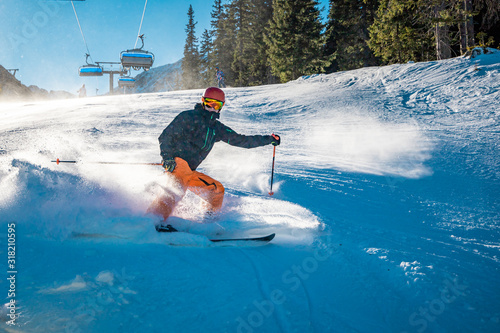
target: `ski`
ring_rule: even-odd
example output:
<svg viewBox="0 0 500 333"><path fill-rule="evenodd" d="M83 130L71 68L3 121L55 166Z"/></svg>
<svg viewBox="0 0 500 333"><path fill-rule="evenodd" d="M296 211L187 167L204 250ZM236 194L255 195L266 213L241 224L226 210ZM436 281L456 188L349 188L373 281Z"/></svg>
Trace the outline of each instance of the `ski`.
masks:
<svg viewBox="0 0 500 333"><path fill-rule="evenodd" d="M217 239L210 239L210 241L215 242L222 242L241 241L255 241L270 242L275 237L275 233L272 233L272 234L265 236L257 237L241 238L237 238Z"/></svg>
<svg viewBox="0 0 500 333"><path fill-rule="evenodd" d="M232 238L210 239L208 239L212 242L233 242L246 241L250 241L269 242L274 239L275 235L275 233L273 233L266 236L254 237ZM172 226L170 225L160 225L160 224L155 226L156 230L159 232L180 232Z"/></svg>

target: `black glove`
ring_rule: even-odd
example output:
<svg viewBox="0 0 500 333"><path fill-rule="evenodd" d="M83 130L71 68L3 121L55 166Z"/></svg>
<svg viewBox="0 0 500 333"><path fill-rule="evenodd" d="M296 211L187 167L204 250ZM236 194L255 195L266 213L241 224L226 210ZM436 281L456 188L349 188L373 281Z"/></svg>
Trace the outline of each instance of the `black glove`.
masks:
<svg viewBox="0 0 500 333"><path fill-rule="evenodd" d="M276 146L280 145L280 137L278 135L274 134L272 134L271 137L272 141L271 142L272 145Z"/></svg>
<svg viewBox="0 0 500 333"><path fill-rule="evenodd" d="M165 171L169 172L173 172L176 166L176 163L174 159L172 158L167 158L162 161L162 165L165 170Z"/></svg>

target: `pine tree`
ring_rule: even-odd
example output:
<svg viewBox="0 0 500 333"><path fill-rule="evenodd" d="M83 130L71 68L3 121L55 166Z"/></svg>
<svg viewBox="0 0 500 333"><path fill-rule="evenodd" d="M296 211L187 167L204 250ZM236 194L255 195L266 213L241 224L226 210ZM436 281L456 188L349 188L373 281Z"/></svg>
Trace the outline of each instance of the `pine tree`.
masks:
<svg viewBox="0 0 500 333"><path fill-rule="evenodd" d="M423 12L429 5L433 6L435 20L433 22L435 31L436 51L436 58L443 59L460 54L463 54L478 44L494 46L494 37L500 35L500 27L497 22L500 22L500 2L496 0L432 0L428 4L421 0L420 2ZM479 36L484 36L480 41Z"/></svg>
<svg viewBox="0 0 500 333"><path fill-rule="evenodd" d="M272 0L253 0L250 10L249 38L250 44L246 48L246 61L248 68L248 85L258 85L276 83L277 77L272 74L272 70L269 61L268 55L266 51L267 47L264 39L266 32L270 24L273 14Z"/></svg>
<svg viewBox="0 0 500 333"><path fill-rule="evenodd" d="M451 14L450 16L449 8L452 1L448 0L435 0L433 1L429 1L428 5L432 6L432 15L434 23L434 35L436 55L437 60L447 59L451 57L451 45L449 29L453 21Z"/></svg>
<svg viewBox="0 0 500 333"><path fill-rule="evenodd" d="M500 2L497 0L459 0L466 3L462 6L465 8L465 15L467 15L467 24L465 28L467 32L466 39L467 37L467 50L479 44L493 46L497 45L500 49L500 25ZM480 41L479 37L484 35L484 40ZM474 31L478 31L477 36ZM477 37L477 44L475 38L475 36Z"/></svg>
<svg viewBox="0 0 500 333"><path fill-rule="evenodd" d="M201 41L199 55L200 53L200 72L201 84L204 86L209 86L213 85L213 68L211 68L211 62L213 50L212 42L209 31L205 29Z"/></svg>
<svg viewBox="0 0 500 333"><path fill-rule="evenodd" d="M326 34L325 53L331 63L327 69L327 73L340 70L348 70L368 66L378 65L378 62L368 45L369 35L369 28L373 23L379 0L330 0L330 6Z"/></svg>
<svg viewBox="0 0 500 333"><path fill-rule="evenodd" d="M415 61L428 60L429 56L429 52L432 48L432 39L428 32L431 30L431 18L428 14L423 16L426 21L421 22L422 17L420 1L402 0L380 0L380 2L373 25L369 28L370 34L370 39L368 44L374 52L376 56L380 57L387 63L400 63L410 61Z"/></svg>
<svg viewBox="0 0 500 333"><path fill-rule="evenodd" d="M195 27L197 23L194 20L194 11L191 4L188 11L188 22L185 29L187 36L184 48L184 58L182 64L182 68L183 74L182 83L183 89L189 89L198 88L201 86L200 81L200 56L198 50L198 41L195 34Z"/></svg>
<svg viewBox="0 0 500 333"><path fill-rule="evenodd" d="M234 14L235 29L236 35L236 41L231 68L234 73L234 85L239 86L243 86L247 85L247 80L248 76L247 69L244 62L245 52L245 46L247 45L249 36L248 31L249 30L244 27L249 25L249 0L235 0L230 5L230 12Z"/></svg>
<svg viewBox="0 0 500 333"><path fill-rule="evenodd" d="M234 50L236 43L236 24L234 12L234 9L230 3L222 6L217 13L218 16L216 21L217 27L213 42L213 49L214 49L212 61L214 83L215 81L215 67L219 67L224 72L226 84L232 84L234 81L234 73L232 70L231 65L234 59Z"/></svg>
<svg viewBox="0 0 500 333"><path fill-rule="evenodd" d="M218 34L218 30L220 26L220 23L221 17L223 13L223 6L221 0L214 0L214 3L212 7L213 8L211 14L211 29L210 34L211 32L211 38L217 38Z"/></svg>
<svg viewBox="0 0 500 333"><path fill-rule="evenodd" d="M321 72L325 66L325 62L321 58L323 42L323 38L322 33L323 25L320 20L320 14L317 8L318 4L317 0L273 0L273 16L265 38L265 42L268 48L268 54L273 74L279 77L281 82L285 82L296 79L301 76Z"/></svg>
<svg viewBox="0 0 500 333"><path fill-rule="evenodd" d="M459 23L460 45L460 54L465 54L469 48L474 47L474 28L472 6L472 0L461 0L458 5L459 14L462 21Z"/></svg>
<svg viewBox="0 0 500 333"><path fill-rule="evenodd" d="M234 73L235 85L245 86L262 84L270 82L269 78L270 68L268 64L267 57L265 50L264 35L265 30L272 16L271 0L237 0L232 3L232 9L235 14L236 30L236 44L234 50L232 68Z"/></svg>
<svg viewBox="0 0 500 333"><path fill-rule="evenodd" d="M215 68L219 66L219 62L220 56L222 50L217 47L220 45L219 33L222 26L222 18L224 14L224 8L221 0L214 0L214 4L212 5L211 18L211 27L208 34L210 41L206 46L211 48L208 58L208 62L206 70L207 73L206 82L207 85L211 86L216 84Z"/></svg>
<svg viewBox="0 0 500 333"><path fill-rule="evenodd" d="M473 14L470 0L419 0L417 3L419 14L419 22L424 25L428 26L433 31L434 51L435 54L433 58L438 60L447 59L451 57L465 52L467 48L471 47L474 43L473 35L474 31L472 18Z"/></svg>

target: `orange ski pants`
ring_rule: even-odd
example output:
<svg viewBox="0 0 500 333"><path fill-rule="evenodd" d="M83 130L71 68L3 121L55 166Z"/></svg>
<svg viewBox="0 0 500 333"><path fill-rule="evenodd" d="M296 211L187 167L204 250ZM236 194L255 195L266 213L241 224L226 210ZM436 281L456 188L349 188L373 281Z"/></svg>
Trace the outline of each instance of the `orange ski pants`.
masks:
<svg viewBox="0 0 500 333"><path fill-rule="evenodd" d="M180 158L175 157L176 166L172 174L181 185L182 195L166 195L157 197L148 209L149 212L162 216L166 220L172 213L176 205L182 198L188 189L208 202L208 211L218 211L222 206L224 194L224 187L220 182L200 172L191 170L191 169L186 161Z"/></svg>

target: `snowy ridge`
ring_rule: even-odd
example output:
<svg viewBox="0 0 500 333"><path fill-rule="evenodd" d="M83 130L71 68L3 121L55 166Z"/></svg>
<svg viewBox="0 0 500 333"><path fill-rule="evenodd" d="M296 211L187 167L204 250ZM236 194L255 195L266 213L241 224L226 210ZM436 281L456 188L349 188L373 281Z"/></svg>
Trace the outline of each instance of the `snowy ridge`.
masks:
<svg viewBox="0 0 500 333"><path fill-rule="evenodd" d="M152 67L149 71L145 71L136 76L136 84L133 90L136 93L145 93L158 92L171 91L180 89L181 85L180 83L182 74L182 59L175 63L157 67Z"/></svg>
<svg viewBox="0 0 500 333"><path fill-rule="evenodd" d="M327 75L314 75L281 85L226 89L227 101L220 120L238 132L249 134L280 133L283 142L276 150L275 196L268 197L272 151L271 146L246 150L219 143L198 169L223 182L227 192L220 221L210 224L199 223L202 201L188 192L175 213L190 233L164 235L153 230L158 219L145 213L150 201L165 187L176 186L168 176L155 166L97 165L92 161L159 162L158 134L181 111L193 107L203 90L112 96L64 101L1 104L0 118L0 206L3 225L16 222L20 271L24 284L17 298L21 315L18 321L23 331L154 332L322 332L451 332L466 331L497 332L500 322L498 278L500 267L499 173L500 53L444 61L375 67ZM276 239L264 247L231 247L209 244L206 235L228 234L261 235L276 231ZM51 164L55 158L79 161L75 164Z"/></svg>

